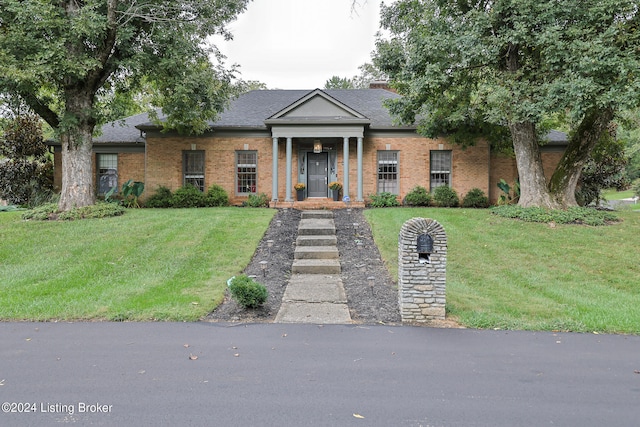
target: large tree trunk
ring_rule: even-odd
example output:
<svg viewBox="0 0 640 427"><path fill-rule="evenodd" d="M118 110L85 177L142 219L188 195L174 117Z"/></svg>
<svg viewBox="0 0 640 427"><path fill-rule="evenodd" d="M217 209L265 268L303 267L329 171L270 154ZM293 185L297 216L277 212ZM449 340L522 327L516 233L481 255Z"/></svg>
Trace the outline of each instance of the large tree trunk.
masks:
<svg viewBox="0 0 640 427"><path fill-rule="evenodd" d="M548 191L540 153L540 147L537 138L534 124L530 122L523 122L521 123L514 123L509 125L512 137L520 183L520 193L519 205L524 207L537 206L549 208L558 208L557 204L553 199Z"/></svg>
<svg viewBox="0 0 640 427"><path fill-rule="evenodd" d="M66 211L76 207L82 207L91 205L95 203L95 194L93 182L91 131L78 129L77 133L62 135L62 185L59 204L59 210Z"/></svg>
<svg viewBox="0 0 640 427"><path fill-rule="evenodd" d="M62 184L60 200L58 206L60 210L66 211L76 207L82 207L95 204L95 191L93 183L92 152L92 136L95 125L95 120L91 114L93 106L93 96L91 90L80 85L76 87L70 87L65 95L67 101L66 114L75 124L61 134L62 152Z"/></svg>
<svg viewBox="0 0 640 427"><path fill-rule="evenodd" d="M549 186L550 193L557 203L561 207L578 206L575 196L575 191L581 175L584 166L603 132L607 130L608 125L613 118L613 110L610 109L598 110L589 111L585 116L576 130L570 138L568 146L553 174Z"/></svg>

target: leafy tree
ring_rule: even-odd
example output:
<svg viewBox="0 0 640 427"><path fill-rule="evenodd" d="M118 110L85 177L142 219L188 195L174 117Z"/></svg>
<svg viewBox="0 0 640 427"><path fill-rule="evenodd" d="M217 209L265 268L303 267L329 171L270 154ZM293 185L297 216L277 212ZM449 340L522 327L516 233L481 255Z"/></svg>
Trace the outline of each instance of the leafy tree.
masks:
<svg viewBox="0 0 640 427"><path fill-rule="evenodd" d="M52 195L52 164L47 158L47 148L44 143L41 123L38 117L34 115L21 115L8 120L4 128L3 136L0 142L0 198L7 200L10 204L29 205L35 205Z"/></svg>
<svg viewBox="0 0 640 427"><path fill-rule="evenodd" d="M353 82L350 79L337 76L333 76L329 79L325 83L324 89L355 89Z"/></svg>
<svg viewBox="0 0 640 427"><path fill-rule="evenodd" d="M456 1L436 0L399 0L393 4L382 8L382 26L391 33L390 39L378 38L374 63L391 77L393 85L404 98L391 102L390 109L403 123L418 121L418 131L427 136L451 135L454 141L470 143L479 136L487 136L494 144L509 136L512 142L521 184L520 206L562 207L576 204L575 189L583 167L600 137L619 110L635 106L639 101L640 80L635 71L640 68L640 40L638 4L635 0L467 0ZM566 113L571 127L569 145L547 186L540 154L541 139L547 132L545 118Z"/></svg>
<svg viewBox="0 0 640 427"><path fill-rule="evenodd" d="M387 81L388 77L379 69L372 63L365 63L358 67L360 74L353 77L351 80L353 84L356 89L366 89L370 87L370 83L376 81Z"/></svg>
<svg viewBox="0 0 640 427"><path fill-rule="evenodd" d="M230 82L234 71L225 69L219 52L207 42L207 37L217 33L230 37L224 26L246 8L247 0L62 0L54 2L43 0L3 0L0 10L0 92L19 97L56 131L62 144L62 186L59 206L61 210L93 204L95 200L91 169L92 135L95 127L109 120L108 112L122 110L145 83L154 90L153 103L163 108L165 127L187 133L200 133L224 106L230 93Z"/></svg>
<svg viewBox="0 0 640 427"><path fill-rule="evenodd" d="M253 90L267 90L268 88L266 84L262 82L254 80L249 80L247 81L240 79L233 83L232 87L232 91L233 95L238 96Z"/></svg>
<svg viewBox="0 0 640 427"><path fill-rule="evenodd" d="M595 147L589 159L584 167L577 193L577 199L580 205L587 205L593 202L598 205L601 199L601 190L609 188L616 188L621 190L628 186L630 182L623 173L628 160L624 152L624 142L615 138L615 131L612 126L611 133L604 133Z"/></svg>

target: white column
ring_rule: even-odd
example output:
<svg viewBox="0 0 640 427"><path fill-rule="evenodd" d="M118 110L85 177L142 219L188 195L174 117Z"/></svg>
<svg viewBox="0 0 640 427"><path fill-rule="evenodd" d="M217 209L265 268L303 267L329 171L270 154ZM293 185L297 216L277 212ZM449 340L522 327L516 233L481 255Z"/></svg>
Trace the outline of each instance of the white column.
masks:
<svg viewBox="0 0 640 427"><path fill-rule="evenodd" d="M349 137L344 137L343 140L343 196L349 196Z"/></svg>
<svg viewBox="0 0 640 427"><path fill-rule="evenodd" d="M278 137L272 137L273 143L272 157L273 155L272 164L272 200L278 200Z"/></svg>
<svg viewBox="0 0 640 427"><path fill-rule="evenodd" d="M363 201L363 141L363 137L358 137L357 140L357 196L356 201Z"/></svg>
<svg viewBox="0 0 640 427"><path fill-rule="evenodd" d="M285 201L292 201L292 137L287 137L286 142L286 190Z"/></svg>

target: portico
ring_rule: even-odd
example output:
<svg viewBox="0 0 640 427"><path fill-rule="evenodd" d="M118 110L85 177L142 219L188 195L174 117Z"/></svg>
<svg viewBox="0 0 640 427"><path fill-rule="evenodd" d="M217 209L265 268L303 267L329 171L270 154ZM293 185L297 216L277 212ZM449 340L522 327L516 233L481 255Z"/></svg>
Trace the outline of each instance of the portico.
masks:
<svg viewBox="0 0 640 427"><path fill-rule="evenodd" d="M264 121L271 131L273 148L272 163L272 201L283 200L287 202L293 201L294 173L296 182L304 183L308 190L308 198L328 197L328 182L339 181L343 186L342 195L357 202L363 202L363 148L365 126L370 125L370 120L351 108L330 97L320 90L315 90L291 105ZM279 168L278 155L281 143L285 143L285 194L282 200L278 188L278 174ZM356 182L354 195L350 183L350 148L352 143L356 143ZM294 148L297 152L297 164L295 170L293 164ZM338 164L338 157L342 157L342 165Z"/></svg>

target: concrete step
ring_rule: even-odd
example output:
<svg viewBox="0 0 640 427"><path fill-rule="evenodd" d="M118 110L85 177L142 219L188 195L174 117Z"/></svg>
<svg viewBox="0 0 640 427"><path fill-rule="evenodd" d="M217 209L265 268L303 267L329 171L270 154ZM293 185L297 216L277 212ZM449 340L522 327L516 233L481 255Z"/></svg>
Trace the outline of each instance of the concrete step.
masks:
<svg viewBox="0 0 640 427"><path fill-rule="evenodd" d="M335 224L333 219L301 219L299 223L298 230L298 235L335 235Z"/></svg>
<svg viewBox="0 0 640 427"><path fill-rule="evenodd" d="M292 274L341 274L341 267L338 259L295 259L292 265Z"/></svg>
<svg viewBox="0 0 640 427"><path fill-rule="evenodd" d="M328 210L303 210L301 213L301 219L333 219L334 216L332 211Z"/></svg>
<svg viewBox="0 0 640 427"><path fill-rule="evenodd" d="M347 299L343 284L339 275L305 274L294 274L291 275L283 296L283 302L336 303L347 304Z"/></svg>
<svg viewBox="0 0 640 427"><path fill-rule="evenodd" d="M337 243L337 237L334 235L329 235L319 236L312 235L308 236L298 236L296 242L296 246L335 246Z"/></svg>
<svg viewBox="0 0 640 427"><path fill-rule="evenodd" d="M338 249L334 246L296 246L294 253L294 259L338 259Z"/></svg>

